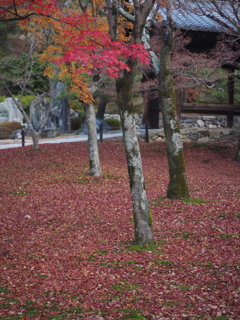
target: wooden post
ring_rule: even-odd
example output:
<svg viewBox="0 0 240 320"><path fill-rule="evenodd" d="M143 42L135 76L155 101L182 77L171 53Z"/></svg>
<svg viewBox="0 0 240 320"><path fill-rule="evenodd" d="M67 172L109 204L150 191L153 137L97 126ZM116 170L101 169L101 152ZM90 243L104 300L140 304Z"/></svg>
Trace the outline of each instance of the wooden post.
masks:
<svg viewBox="0 0 240 320"><path fill-rule="evenodd" d="M177 117L178 121L181 121L181 115L182 103L185 102L183 98L184 98L183 89L181 90L176 90L176 105Z"/></svg>
<svg viewBox="0 0 240 320"><path fill-rule="evenodd" d="M149 141L149 133L148 128L149 130L148 125L147 123L145 126L145 142L148 143Z"/></svg>
<svg viewBox="0 0 240 320"><path fill-rule="evenodd" d="M232 105L234 104L234 69L229 69L228 72L228 102L231 106ZM233 114L234 113L230 112L227 115L227 125L229 128L233 127Z"/></svg>
<svg viewBox="0 0 240 320"><path fill-rule="evenodd" d="M100 142L103 142L103 124L101 123L99 127L100 138Z"/></svg>
<svg viewBox="0 0 240 320"><path fill-rule="evenodd" d="M21 131L21 135L22 147L26 146L25 145L25 132L23 128Z"/></svg>

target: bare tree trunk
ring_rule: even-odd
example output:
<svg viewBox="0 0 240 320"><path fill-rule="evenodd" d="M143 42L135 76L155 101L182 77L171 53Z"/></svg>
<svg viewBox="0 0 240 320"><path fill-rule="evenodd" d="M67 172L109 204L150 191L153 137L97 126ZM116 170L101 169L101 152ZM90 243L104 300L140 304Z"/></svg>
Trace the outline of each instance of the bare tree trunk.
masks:
<svg viewBox="0 0 240 320"><path fill-rule="evenodd" d="M240 136L239 134L238 141L238 145L235 157L236 161L240 163Z"/></svg>
<svg viewBox="0 0 240 320"><path fill-rule="evenodd" d="M98 104L98 108L96 116L97 120L98 119L104 120L104 116L107 103L107 98L106 98L102 96L101 98L100 96L100 100Z"/></svg>
<svg viewBox="0 0 240 320"><path fill-rule="evenodd" d="M125 72L122 78L117 80L117 86L118 104L120 111L123 132L126 155L129 177L131 194L133 206L133 210L135 234L135 242L138 244L145 244L153 241L152 222L151 214L149 208L145 187L141 158L135 123L134 112L132 101L132 92L136 71L134 63L130 63L132 68L130 72Z"/></svg>
<svg viewBox="0 0 240 320"><path fill-rule="evenodd" d="M90 171L89 174L93 176L100 176L101 174L101 170L99 157L98 146L97 138L96 123L96 119L93 105L91 104L86 106L85 107L86 117L86 121L88 129L88 138L89 158L89 167Z"/></svg>
<svg viewBox="0 0 240 320"><path fill-rule="evenodd" d="M159 87L160 107L162 111L165 135L166 139L168 160L170 181L169 182L167 193L167 197L176 199L189 197L188 187L186 177L182 138L180 132L180 125L177 116L177 109L174 82L170 66L170 62L173 45L173 31L171 21L171 16L170 12L171 6L171 1L167 1L168 19L168 25L165 34L163 35L164 39L164 43L160 55L160 62L161 70L158 77Z"/></svg>
<svg viewBox="0 0 240 320"><path fill-rule="evenodd" d="M135 119L133 114L128 113L128 111L122 111L121 114L121 120L122 124L125 147L128 169L130 185L132 201L133 205L133 210L135 233L135 242L138 244L144 244L152 242L153 238L152 229L152 220L148 202L145 189L141 158L140 153L139 145L136 133Z"/></svg>
<svg viewBox="0 0 240 320"><path fill-rule="evenodd" d="M34 150L38 150L39 148L39 135L35 130L31 130L31 135L33 143L33 148Z"/></svg>

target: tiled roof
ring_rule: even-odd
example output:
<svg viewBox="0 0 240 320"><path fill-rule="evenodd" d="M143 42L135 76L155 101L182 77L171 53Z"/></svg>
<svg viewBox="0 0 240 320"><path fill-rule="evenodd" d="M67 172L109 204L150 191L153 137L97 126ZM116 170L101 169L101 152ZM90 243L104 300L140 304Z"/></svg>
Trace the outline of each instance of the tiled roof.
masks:
<svg viewBox="0 0 240 320"><path fill-rule="evenodd" d="M228 33L230 29L220 24L218 22L202 13L200 9L193 2L185 0L181 0L182 7L178 2L174 4L173 9L173 19L175 26L179 29L191 30L198 31L223 32ZM199 2L203 11L207 13L226 24L230 27L229 28L236 29L236 24L235 23L237 19L235 14L233 12L233 7L226 3L222 2L221 6L221 10L229 17L235 22L232 25L228 20L223 18L220 14L217 13L210 1L204 2ZM160 10L161 15L165 16L165 9ZM240 19L240 5L236 4L239 8L238 7L239 21Z"/></svg>

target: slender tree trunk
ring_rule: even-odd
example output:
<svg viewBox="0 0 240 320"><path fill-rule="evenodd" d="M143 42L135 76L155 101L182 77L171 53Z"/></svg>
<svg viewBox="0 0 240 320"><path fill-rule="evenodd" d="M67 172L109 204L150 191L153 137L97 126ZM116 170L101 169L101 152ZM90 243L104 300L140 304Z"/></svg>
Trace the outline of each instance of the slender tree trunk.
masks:
<svg viewBox="0 0 240 320"><path fill-rule="evenodd" d="M104 116L107 103L107 99L105 97L101 97L99 102L98 104L98 108L96 116L97 120L98 119L104 120Z"/></svg>
<svg viewBox="0 0 240 320"><path fill-rule="evenodd" d="M238 144L237 151L235 157L236 161L240 163L240 136L239 134L238 140Z"/></svg>
<svg viewBox="0 0 240 320"><path fill-rule="evenodd" d="M31 135L33 143L33 148L34 150L38 150L39 148L39 132L38 134L35 130L31 130Z"/></svg>
<svg viewBox="0 0 240 320"><path fill-rule="evenodd" d="M132 68L130 72L125 72L122 78L117 80L117 86L118 104L120 111L124 140L130 184L131 195L133 206L133 210L135 233L135 242L138 244L145 244L153 241L152 224L151 215L145 189L144 179L141 158L135 123L134 112L132 101L132 90L134 82L134 78L136 73L134 65L132 63Z"/></svg>
<svg viewBox="0 0 240 320"><path fill-rule="evenodd" d="M98 146L97 138L96 123L96 119L93 105L91 104L86 106L85 105L86 119L88 130L88 138L89 158L89 167L90 171L89 174L93 176L100 176L101 174L101 170L99 157Z"/></svg>
<svg viewBox="0 0 240 320"><path fill-rule="evenodd" d="M171 1L168 1L167 4L169 24L164 35L164 43L160 55L160 62L161 70L158 76L159 89L160 105L163 117L164 128L166 140L169 170L170 179L167 192L167 197L176 199L189 197L189 194L186 176L182 137L180 133L180 125L177 116L177 108L174 82L171 70L170 62L173 45L173 31L171 21L171 16L170 12L171 6Z"/></svg>

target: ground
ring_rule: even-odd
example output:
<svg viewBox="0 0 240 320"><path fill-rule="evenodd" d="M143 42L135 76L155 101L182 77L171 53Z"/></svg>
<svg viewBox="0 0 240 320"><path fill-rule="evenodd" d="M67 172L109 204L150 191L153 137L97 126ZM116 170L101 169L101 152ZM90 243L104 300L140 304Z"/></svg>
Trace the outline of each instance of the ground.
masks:
<svg viewBox="0 0 240 320"><path fill-rule="evenodd" d="M25 319L144 320L176 320L187 319L240 320L239 291L239 266L240 165L233 160L235 148L230 144L185 145L185 155L191 198L184 200L170 200L165 198L168 181L168 174L165 144L158 143L141 144L147 192L153 218L155 243L148 246L135 246L132 241L134 235L131 203L124 150L121 140L103 142L100 146L100 157L104 174L101 178L88 177L87 143L83 142L41 145L40 150L34 152L31 147L1 150L0 157L0 257L1 261L0 280L0 319Z"/></svg>

